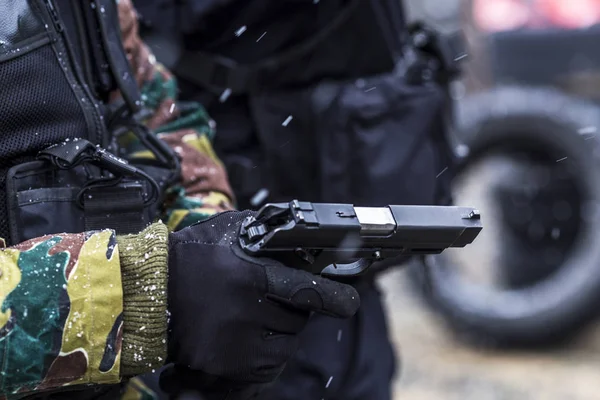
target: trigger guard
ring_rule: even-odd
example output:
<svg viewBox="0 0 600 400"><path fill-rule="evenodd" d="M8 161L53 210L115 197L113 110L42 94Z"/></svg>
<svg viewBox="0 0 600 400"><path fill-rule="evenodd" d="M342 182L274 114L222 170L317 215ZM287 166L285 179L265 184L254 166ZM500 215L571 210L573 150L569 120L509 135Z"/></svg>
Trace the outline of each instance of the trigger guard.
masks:
<svg viewBox="0 0 600 400"><path fill-rule="evenodd" d="M354 262L343 264L338 263L334 263L326 267L322 270L320 275L324 277L328 277L332 278L339 277L351 277L358 276L362 274L373 264L374 260L368 259L360 259Z"/></svg>

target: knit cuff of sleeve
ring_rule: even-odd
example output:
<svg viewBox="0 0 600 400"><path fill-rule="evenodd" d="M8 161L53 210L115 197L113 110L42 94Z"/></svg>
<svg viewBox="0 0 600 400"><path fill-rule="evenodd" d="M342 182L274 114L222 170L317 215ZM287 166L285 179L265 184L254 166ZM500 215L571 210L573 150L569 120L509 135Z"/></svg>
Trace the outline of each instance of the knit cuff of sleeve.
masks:
<svg viewBox="0 0 600 400"><path fill-rule="evenodd" d="M167 352L167 285L168 263L168 231L166 225L156 222L137 235L117 236L122 275L123 295L123 335L121 359L121 375L127 377L142 374L158 368L164 364Z"/></svg>

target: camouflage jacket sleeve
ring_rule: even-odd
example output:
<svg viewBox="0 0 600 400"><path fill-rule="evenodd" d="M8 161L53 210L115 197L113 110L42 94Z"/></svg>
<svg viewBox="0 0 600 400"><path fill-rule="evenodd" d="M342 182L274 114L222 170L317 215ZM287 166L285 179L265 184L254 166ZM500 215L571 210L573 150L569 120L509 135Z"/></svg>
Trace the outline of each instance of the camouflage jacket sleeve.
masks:
<svg viewBox="0 0 600 400"><path fill-rule="evenodd" d="M72 234L50 235L30 240L9 248L0 249L0 358L2 363L0 373L0 398L20 398L34 391L62 390L65 386L120 383L122 377L151 370L163 364L166 351L166 226L155 224L141 234L117 238L111 230ZM147 304L152 295L158 300L151 303L156 309L155 313L140 313L141 305ZM157 342L145 352L139 348L150 341ZM141 285L149 285L156 290L142 290ZM144 267L139 269L132 263L133 258Z"/></svg>
<svg viewBox="0 0 600 400"><path fill-rule="evenodd" d="M172 74L156 61L149 49L141 40L138 34L137 16L130 0L119 0L119 18L126 52L142 94L142 99L146 108L152 110L152 115L145 123L180 156L182 169L180 186L173 188L165 208L164 219L170 229L176 230L206 218L214 213L232 209L234 200L224 167L213 151L211 142L215 133L214 123L199 103L177 103L177 83ZM146 151L136 151L135 140L125 144L134 156L150 156Z"/></svg>

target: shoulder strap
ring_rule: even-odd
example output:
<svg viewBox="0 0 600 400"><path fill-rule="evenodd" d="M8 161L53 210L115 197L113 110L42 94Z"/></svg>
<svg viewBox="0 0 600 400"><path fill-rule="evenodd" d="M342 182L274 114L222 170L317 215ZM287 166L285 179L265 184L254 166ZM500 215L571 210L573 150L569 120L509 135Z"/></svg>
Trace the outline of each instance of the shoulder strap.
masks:
<svg viewBox="0 0 600 400"><path fill-rule="evenodd" d="M254 64L239 64L232 59L200 51L183 51L173 67L174 73L199 86L210 89L219 90L228 89L231 94L245 93L259 89L264 79L269 79L269 75L285 65L291 64L308 54L324 40L328 37L346 21L362 0L351 0L349 4L345 7L331 23L299 45L293 47L287 51Z"/></svg>
<svg viewBox="0 0 600 400"><path fill-rule="evenodd" d="M106 49L106 53L111 71L124 100L133 113L139 111L141 104L140 100L141 96L125 52L120 31L118 10L117 5L115 0L92 0L99 25L100 35L103 47Z"/></svg>

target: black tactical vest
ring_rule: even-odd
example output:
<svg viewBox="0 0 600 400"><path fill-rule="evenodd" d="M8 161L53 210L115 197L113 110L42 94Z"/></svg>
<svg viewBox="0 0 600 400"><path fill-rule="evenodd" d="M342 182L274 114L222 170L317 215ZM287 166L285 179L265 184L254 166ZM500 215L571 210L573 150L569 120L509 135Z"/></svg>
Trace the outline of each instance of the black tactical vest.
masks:
<svg viewBox="0 0 600 400"><path fill-rule="evenodd" d="M77 232L90 229L112 228L121 233L136 232L155 217L157 200L162 196L158 182L167 183L177 175L176 157L134 120L141 107L138 89L122 46L116 2L110 0L0 0L0 170L0 237L11 245L40 235L62 232ZM157 155L156 160L137 167L114 155L114 131L132 130ZM110 109L106 104L109 94L117 88L121 91L123 101Z"/></svg>

